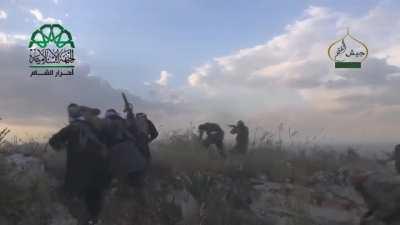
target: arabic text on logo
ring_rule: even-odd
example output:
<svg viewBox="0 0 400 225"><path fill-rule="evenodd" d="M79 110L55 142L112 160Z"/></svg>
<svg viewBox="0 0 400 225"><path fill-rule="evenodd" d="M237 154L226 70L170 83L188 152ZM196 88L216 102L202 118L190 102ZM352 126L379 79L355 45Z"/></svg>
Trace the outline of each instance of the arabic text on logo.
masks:
<svg viewBox="0 0 400 225"><path fill-rule="evenodd" d="M75 45L72 39L71 33L59 24L45 24L33 32L29 44L30 53L29 58L30 68L32 68L31 77L38 76L55 76L53 77L72 76L74 73L74 51Z"/></svg>
<svg viewBox="0 0 400 225"><path fill-rule="evenodd" d="M368 48L364 43L350 35L349 29L348 28L345 36L331 44L328 49L328 55L331 60L335 62L335 68L361 68L361 63L367 58L368 54Z"/></svg>

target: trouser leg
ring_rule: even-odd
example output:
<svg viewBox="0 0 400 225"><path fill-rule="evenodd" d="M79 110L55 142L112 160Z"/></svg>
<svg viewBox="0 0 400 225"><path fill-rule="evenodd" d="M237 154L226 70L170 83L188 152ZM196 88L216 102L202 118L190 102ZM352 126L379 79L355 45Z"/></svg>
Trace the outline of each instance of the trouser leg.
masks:
<svg viewBox="0 0 400 225"><path fill-rule="evenodd" d="M102 208L102 200L103 202L102 195L102 190L99 188L94 187L86 189L85 196L84 196L87 209L89 213L90 218L88 219L95 222L97 220Z"/></svg>
<svg viewBox="0 0 400 225"><path fill-rule="evenodd" d="M211 137L207 137L206 139L202 141L203 146L206 148L208 148L212 142L210 138Z"/></svg>
<svg viewBox="0 0 400 225"><path fill-rule="evenodd" d="M220 154L223 158L226 158L226 154L224 150L224 146L222 141L218 141L217 143L216 141L216 147L217 147Z"/></svg>

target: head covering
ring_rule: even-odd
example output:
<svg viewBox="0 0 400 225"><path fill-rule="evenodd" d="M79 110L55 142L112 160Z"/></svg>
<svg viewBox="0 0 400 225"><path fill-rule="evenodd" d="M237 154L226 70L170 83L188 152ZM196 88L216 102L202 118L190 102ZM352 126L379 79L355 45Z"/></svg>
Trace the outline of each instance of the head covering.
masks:
<svg viewBox="0 0 400 225"><path fill-rule="evenodd" d="M71 105L68 105L67 109L69 117L75 118L81 116L80 109L80 108L77 104L73 103L69 104Z"/></svg>
<svg viewBox="0 0 400 225"><path fill-rule="evenodd" d="M137 113L136 116L138 118L147 118L147 115L145 113L139 112L141 113Z"/></svg>
<svg viewBox="0 0 400 225"><path fill-rule="evenodd" d="M102 112L99 109L95 108L93 108L85 106L80 106L80 110L82 115L89 116L97 116Z"/></svg>
<svg viewBox="0 0 400 225"><path fill-rule="evenodd" d="M105 116L106 118L117 117L115 116L120 117L119 113L114 109L109 109L107 110L106 111Z"/></svg>
<svg viewBox="0 0 400 225"><path fill-rule="evenodd" d="M237 123L237 126L244 126L244 122L241 120L240 119Z"/></svg>
<svg viewBox="0 0 400 225"><path fill-rule="evenodd" d="M69 122L71 122L79 120L83 120L83 118L80 110L80 106L74 103L72 103L68 105L67 109L69 118Z"/></svg>
<svg viewBox="0 0 400 225"><path fill-rule="evenodd" d="M199 130L204 130L206 125L204 124L200 124L198 127Z"/></svg>

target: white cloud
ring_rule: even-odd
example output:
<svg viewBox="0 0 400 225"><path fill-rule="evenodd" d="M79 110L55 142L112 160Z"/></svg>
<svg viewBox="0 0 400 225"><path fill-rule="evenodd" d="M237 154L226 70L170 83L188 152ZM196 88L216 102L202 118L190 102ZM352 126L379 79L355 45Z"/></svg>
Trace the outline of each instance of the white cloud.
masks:
<svg viewBox="0 0 400 225"><path fill-rule="evenodd" d="M295 77L303 77L302 73L292 73L298 69L320 61L326 61L326 45L329 43L324 41L335 37L335 28L328 28L328 25L335 27L336 18L334 14L330 14L327 9L314 7L310 7L304 19L287 26L285 33L275 37L263 44L250 48L240 50L231 55L215 58L212 62L199 67L188 78L189 84L193 86L206 86L210 87L220 84L225 84L242 86L263 88L262 84L275 83L283 84L290 81ZM328 67L319 69L323 69L327 72ZM315 71L316 74L321 71Z"/></svg>
<svg viewBox="0 0 400 225"><path fill-rule="evenodd" d="M383 132L374 136L391 137L393 130L400 132L400 128L395 128L394 124L400 125L400 121L392 118L394 113L400 113L400 101L398 97L400 93L400 32L400 15L397 8L390 5L381 4L372 9L363 16L356 17L321 7L309 7L304 13L302 18L286 26L284 32L257 46L241 49L230 55L215 58L208 62L196 68L187 78L187 83L190 89L198 91L208 98L209 102L223 101L225 106L230 105L236 105L231 111L243 111L243 108L250 107L246 116L250 117L257 112L280 111L285 115L290 111L299 111L299 106L304 113L298 114L297 119L302 120L309 115L322 118L329 118L329 121L318 121L325 126L335 127L335 131L349 134L347 126L355 126L352 135L356 135L356 130L365 137L372 134L372 129L379 129ZM350 27L351 34L367 44L370 54L360 70L348 69L334 69L333 62L329 61L327 54L327 48L331 43L344 35L346 31L346 27ZM368 125L367 120L373 120L374 127ZM336 124L345 121L341 128ZM235 104L233 99L241 103ZM388 132L383 130L388 127Z"/></svg>
<svg viewBox="0 0 400 225"><path fill-rule="evenodd" d="M173 75L168 72L164 70L162 72L161 70L160 77L157 81L154 82L161 86L167 86L168 84L169 78L172 77L172 76Z"/></svg>
<svg viewBox="0 0 400 225"><path fill-rule="evenodd" d="M4 10L0 10L0 20L5 19L6 19L8 15L7 14Z"/></svg>
<svg viewBox="0 0 400 225"><path fill-rule="evenodd" d="M166 103L179 104L185 102L184 93L180 88L174 88L169 86L169 82L171 78L173 75L167 71L163 69L160 73L160 75L159 79L151 82L147 82L143 83L149 88L149 94L152 99L158 101Z"/></svg>
<svg viewBox="0 0 400 225"><path fill-rule="evenodd" d="M32 9L28 11L35 17L35 18L38 22L45 23L60 23L61 25L62 21L51 17L49 17L45 18L39 9Z"/></svg>
<svg viewBox="0 0 400 225"><path fill-rule="evenodd" d="M400 14L395 14L396 10L380 6L370 11L366 16L356 18L321 7L311 7L305 11L304 17L287 26L285 32L260 45L246 49L242 49L231 55L215 58L211 62L197 68L188 78L188 85L195 89L202 90L207 94L213 93L214 98L216 93L220 93L221 87L227 87L233 90L231 95L235 95L235 90L239 88L254 90L263 90L268 94L270 85L279 88L289 88L297 92L299 96L313 104L320 105L321 101L314 102L313 93L317 96L321 96L321 90L333 95L325 99L324 104L340 105L345 106L334 93L339 92L343 95L352 95L357 88L369 89L372 96L376 93L372 90L378 85L382 88L390 88L386 80L386 76L399 70L388 65L388 61L393 65L400 66L399 58L400 34L396 31L400 29ZM343 35L347 26L351 27L351 33L355 36L366 42L370 49L370 58L365 62L362 70L354 72L354 70L339 71L332 68L333 63L327 60L326 50L330 43ZM383 21L394 21L389 26ZM344 89L351 89L348 93ZM275 96L282 99L282 96Z"/></svg>
<svg viewBox="0 0 400 225"><path fill-rule="evenodd" d="M19 34L9 34L0 32L0 47L5 46L9 46L26 42L27 39L28 41L28 37L27 35Z"/></svg>

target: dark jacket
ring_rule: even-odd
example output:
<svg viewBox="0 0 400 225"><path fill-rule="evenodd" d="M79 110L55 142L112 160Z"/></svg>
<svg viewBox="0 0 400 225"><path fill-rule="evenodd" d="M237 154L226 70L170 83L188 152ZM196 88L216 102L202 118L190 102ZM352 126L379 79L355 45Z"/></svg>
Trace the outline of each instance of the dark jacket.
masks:
<svg viewBox="0 0 400 225"><path fill-rule="evenodd" d="M239 153L246 153L248 148L249 140L249 131L248 127L244 125L239 125L241 126L235 126L231 131L232 134L236 134L236 143L234 149L236 151Z"/></svg>
<svg viewBox="0 0 400 225"><path fill-rule="evenodd" d="M90 125L90 124L84 121L77 121L72 122L50 138L49 143L54 149L58 149L64 146L66 147L67 155L65 182L65 190L71 193L80 194L85 190L91 187L105 187L109 182L108 178L107 165L105 158L100 152L105 149L101 142L99 142L98 135Z"/></svg>
<svg viewBox="0 0 400 225"><path fill-rule="evenodd" d="M106 119L106 125L102 132L102 136L104 137L104 142L106 143L108 147L111 147L117 144L128 140L136 142L135 141L135 137L134 133L130 131L128 124L126 120L119 116L111 116Z"/></svg>
<svg viewBox="0 0 400 225"><path fill-rule="evenodd" d="M106 119L106 124L105 128L103 132L105 141L109 149L110 159L110 170L113 176L122 177L126 176L130 173L143 171L145 168L145 160L139 149L139 145L137 136L129 129L128 121L119 116L111 116Z"/></svg>
<svg viewBox="0 0 400 225"><path fill-rule="evenodd" d="M400 175L400 145L397 145L394 152L395 167L398 174L399 173Z"/></svg>
<svg viewBox="0 0 400 225"><path fill-rule="evenodd" d="M142 153L145 158L146 158L147 162L150 162L151 158L152 158L151 155L149 144L151 142L157 138L159 133L158 132L155 126L151 120L147 119L148 129L147 133L145 132L141 132L138 128L136 134L138 146L139 146L139 149Z"/></svg>

